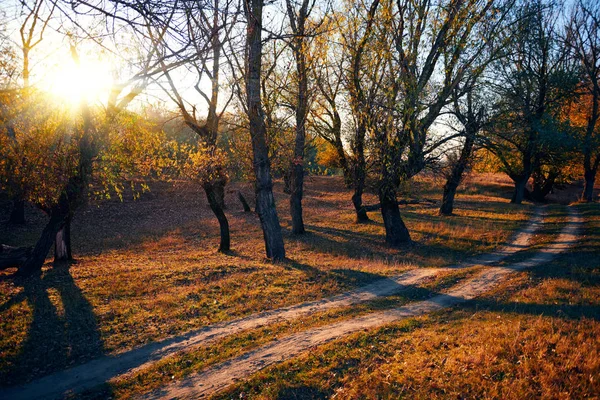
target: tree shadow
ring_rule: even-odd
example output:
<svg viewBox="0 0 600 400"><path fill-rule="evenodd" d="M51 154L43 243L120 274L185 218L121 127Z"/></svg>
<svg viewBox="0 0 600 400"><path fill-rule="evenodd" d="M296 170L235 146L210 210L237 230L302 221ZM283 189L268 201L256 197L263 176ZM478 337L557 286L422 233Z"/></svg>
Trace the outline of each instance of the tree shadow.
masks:
<svg viewBox="0 0 600 400"><path fill-rule="evenodd" d="M27 278L15 278L15 284L23 288L22 292L2 305L2 311L25 300L29 305L32 315L27 337L20 347L18 354L7 363L10 367L5 371L0 372L0 380L3 386L19 384L77 364L83 363L104 353L103 345L97 321L93 309L71 276L69 263L55 263L51 269Z"/></svg>
<svg viewBox="0 0 600 400"><path fill-rule="evenodd" d="M342 269L322 270L312 266L295 261L287 258L283 265L287 268L299 270L304 272L310 277L309 280L318 281L328 281L332 280L348 288L357 288L380 280L389 279L386 276L373 273L350 269Z"/></svg>
<svg viewBox="0 0 600 400"><path fill-rule="evenodd" d="M546 316L577 320L578 319L586 318L600 321L600 307L597 305L582 305L560 304L549 304L529 303L507 302L480 299L467 302L463 305L464 309L473 311L483 309L488 311L514 313L525 315L538 316Z"/></svg>

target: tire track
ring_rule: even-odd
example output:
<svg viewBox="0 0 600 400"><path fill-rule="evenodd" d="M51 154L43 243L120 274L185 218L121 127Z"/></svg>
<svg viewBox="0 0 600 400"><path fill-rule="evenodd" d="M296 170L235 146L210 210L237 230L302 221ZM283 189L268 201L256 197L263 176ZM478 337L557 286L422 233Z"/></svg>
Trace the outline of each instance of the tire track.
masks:
<svg viewBox="0 0 600 400"><path fill-rule="evenodd" d="M208 368L181 381L169 385L144 397L152 399L174 399L201 398L216 393L266 367L294 357L314 347L362 330L377 328L387 324L441 310L470 300L486 292L513 272L538 266L551 261L559 254L567 250L575 243L579 226L583 222L574 209L570 209L568 222L554 242L527 259L510 265L485 269L475 277L445 293L424 301L417 302L398 308L375 313L293 334L238 357Z"/></svg>

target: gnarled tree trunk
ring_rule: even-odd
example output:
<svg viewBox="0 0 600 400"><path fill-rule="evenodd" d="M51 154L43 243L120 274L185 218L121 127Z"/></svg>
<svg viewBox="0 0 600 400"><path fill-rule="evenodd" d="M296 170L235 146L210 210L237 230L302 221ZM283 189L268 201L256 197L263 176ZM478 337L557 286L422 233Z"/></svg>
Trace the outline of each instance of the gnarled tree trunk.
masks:
<svg viewBox="0 0 600 400"><path fill-rule="evenodd" d="M533 189L530 195L531 201L542 202L546 202L546 196L550 194L556 181L560 174L560 172L555 170L551 170L546 177L541 171L539 171L533 174Z"/></svg>
<svg viewBox="0 0 600 400"><path fill-rule="evenodd" d="M392 185L385 179L379 191L379 196L381 207L381 211L384 223L386 234L386 243L392 247L397 247L411 241L410 234L401 217L396 196L396 192Z"/></svg>
<svg viewBox="0 0 600 400"><path fill-rule="evenodd" d="M228 220L224 212L224 192L225 182L217 182L211 184L207 183L203 185L210 207L219 222L220 230L220 243L218 251L223 253L230 252L230 236Z"/></svg>
<svg viewBox="0 0 600 400"><path fill-rule="evenodd" d="M511 199L511 203L516 204L521 204L524 199L525 199L526 189L526 185L528 181L528 177L520 177L516 179L514 179L514 183L515 187L512 198Z"/></svg>

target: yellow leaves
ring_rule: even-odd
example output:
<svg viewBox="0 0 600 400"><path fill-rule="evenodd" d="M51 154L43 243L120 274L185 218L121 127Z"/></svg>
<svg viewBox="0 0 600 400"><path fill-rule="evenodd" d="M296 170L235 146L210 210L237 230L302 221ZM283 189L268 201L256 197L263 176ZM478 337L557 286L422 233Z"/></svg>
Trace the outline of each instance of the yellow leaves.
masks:
<svg viewBox="0 0 600 400"><path fill-rule="evenodd" d="M227 162L227 157L223 151L215 147L207 147L200 144L197 149L190 151L187 162L184 169L184 174L191 179L199 182L202 184L210 184L216 182L225 182L229 179L226 168Z"/></svg>

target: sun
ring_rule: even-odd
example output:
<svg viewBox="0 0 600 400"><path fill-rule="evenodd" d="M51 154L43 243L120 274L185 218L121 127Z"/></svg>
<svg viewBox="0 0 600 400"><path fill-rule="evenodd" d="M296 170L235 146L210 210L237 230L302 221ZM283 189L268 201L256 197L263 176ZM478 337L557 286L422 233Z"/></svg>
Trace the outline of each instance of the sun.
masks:
<svg viewBox="0 0 600 400"><path fill-rule="evenodd" d="M54 67L44 79L44 85L47 91L60 100L65 102L71 106L78 106L82 101L91 102L96 102L104 100L108 97L113 82L111 70L111 66L107 63L99 61L92 62L83 60L78 65L70 59Z"/></svg>

